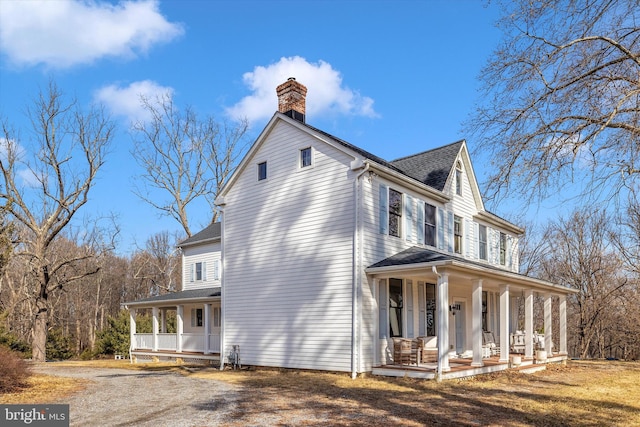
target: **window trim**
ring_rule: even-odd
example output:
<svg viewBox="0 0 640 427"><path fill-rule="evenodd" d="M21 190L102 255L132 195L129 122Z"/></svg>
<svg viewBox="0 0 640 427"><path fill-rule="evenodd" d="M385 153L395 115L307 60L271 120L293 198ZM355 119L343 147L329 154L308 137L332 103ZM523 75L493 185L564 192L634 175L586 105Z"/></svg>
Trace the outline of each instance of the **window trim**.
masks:
<svg viewBox="0 0 640 427"><path fill-rule="evenodd" d="M485 261L488 261L488 227L482 224L478 224L478 259ZM482 239L482 231L480 231L484 229L484 242ZM484 251L484 257L481 255Z"/></svg>
<svg viewBox="0 0 640 427"><path fill-rule="evenodd" d="M500 265L504 266L506 265L507 251L507 237L506 233L502 232L500 232L499 237L499 261Z"/></svg>
<svg viewBox="0 0 640 427"><path fill-rule="evenodd" d="M257 180L259 181L263 181L267 180L268 174L267 160L261 162L257 163ZM261 176L263 176L262 171L262 166L264 166L264 177Z"/></svg>
<svg viewBox="0 0 640 427"><path fill-rule="evenodd" d="M462 164L459 159L456 163L455 174L455 194L461 196L462 196L462 177L463 173Z"/></svg>
<svg viewBox="0 0 640 427"><path fill-rule="evenodd" d="M389 187L388 192L388 235L395 237L402 238L402 220L404 205L404 197L403 193L399 191ZM391 196L392 192L399 194L399 207L397 207L397 212L395 211L396 207L392 206L392 200ZM397 219L397 235L392 233L392 218Z"/></svg>
<svg viewBox="0 0 640 427"><path fill-rule="evenodd" d="M427 202L424 202L424 245L432 247L437 247L437 207ZM433 224L428 222L428 218L427 211L428 211L427 206L433 207ZM432 228L433 232L433 240L432 238L433 246L427 240L427 230Z"/></svg>
<svg viewBox="0 0 640 427"><path fill-rule="evenodd" d="M453 252L457 254L463 254L463 239L464 235L463 224L463 218L454 214L453 233L454 242L453 247Z"/></svg>
<svg viewBox="0 0 640 427"><path fill-rule="evenodd" d="M313 166L314 164L314 152L313 148L311 146L307 147L306 147L299 150L299 161L298 163L299 169L305 169ZM308 150L309 153L308 158L308 164L304 164L305 157L304 153Z"/></svg>

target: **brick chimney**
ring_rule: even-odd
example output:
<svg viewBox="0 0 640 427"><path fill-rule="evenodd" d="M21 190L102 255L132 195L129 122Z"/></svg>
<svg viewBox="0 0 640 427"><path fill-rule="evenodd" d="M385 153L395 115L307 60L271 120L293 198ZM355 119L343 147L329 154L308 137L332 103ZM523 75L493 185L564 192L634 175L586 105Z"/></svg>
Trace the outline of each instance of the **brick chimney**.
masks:
<svg viewBox="0 0 640 427"><path fill-rule="evenodd" d="M290 77L287 81L276 88L276 92L278 97L278 111L292 118L305 123L306 105L305 99L306 99L307 88L296 80L294 77Z"/></svg>

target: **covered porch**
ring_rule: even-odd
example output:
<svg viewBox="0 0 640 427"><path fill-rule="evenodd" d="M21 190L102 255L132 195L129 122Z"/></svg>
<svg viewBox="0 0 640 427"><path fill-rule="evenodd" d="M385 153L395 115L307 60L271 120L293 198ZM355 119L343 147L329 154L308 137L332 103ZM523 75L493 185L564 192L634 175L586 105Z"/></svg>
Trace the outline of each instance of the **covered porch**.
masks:
<svg viewBox="0 0 640 427"><path fill-rule="evenodd" d="M574 291L567 288L480 263L422 248L414 247L373 265L365 270L372 281L377 305L377 332L374 345L373 374L441 379L475 375L513 368L522 369L528 367L539 369L549 362L562 362L567 359L567 315L566 296Z"/></svg>
<svg viewBox="0 0 640 427"><path fill-rule="evenodd" d="M210 361L220 361L221 325L220 288L214 288L183 291L149 298L125 304L130 314L130 356L132 363L141 360L173 360L182 359ZM148 326L144 332L138 331L138 314L151 311L151 331Z"/></svg>

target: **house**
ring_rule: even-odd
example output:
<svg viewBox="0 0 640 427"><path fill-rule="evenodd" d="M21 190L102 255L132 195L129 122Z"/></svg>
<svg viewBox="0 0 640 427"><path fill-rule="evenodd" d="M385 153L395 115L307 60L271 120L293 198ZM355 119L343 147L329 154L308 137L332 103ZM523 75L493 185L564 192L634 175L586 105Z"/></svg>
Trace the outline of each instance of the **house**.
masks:
<svg viewBox="0 0 640 427"><path fill-rule="evenodd" d="M533 364L537 342L549 360L560 361L567 358L566 297L573 292L565 287L519 274L518 241L524 230L485 209L465 140L389 162L306 123L306 87L292 78L277 88L278 109L220 192L216 201L222 211L222 220L179 244L183 252L183 291L125 304L131 311L132 355L136 357L198 358L228 362L233 352L247 365L350 372L353 376L364 372L444 378L463 366L469 374L509 368L510 354L518 350L522 364ZM152 334L136 334L135 311L151 308L154 320ZM543 298L543 324L534 323L534 296ZM175 311L176 333L166 334L166 311ZM423 360L401 360L400 346L414 345L407 351ZM544 337L536 335L534 329L544 326Z"/></svg>

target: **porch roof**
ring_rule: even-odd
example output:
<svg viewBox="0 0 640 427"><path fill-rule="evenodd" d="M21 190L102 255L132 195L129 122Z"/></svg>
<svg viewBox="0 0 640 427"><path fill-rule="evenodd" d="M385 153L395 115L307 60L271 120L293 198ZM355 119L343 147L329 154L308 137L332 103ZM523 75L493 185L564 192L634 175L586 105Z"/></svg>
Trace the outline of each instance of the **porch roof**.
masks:
<svg viewBox="0 0 640 427"><path fill-rule="evenodd" d="M433 275L437 274L432 268L442 268L441 272L447 271L456 273L471 278L483 279L498 284L511 284L526 288L530 288L542 291L542 290L565 294L578 293L576 290L539 279L516 273L485 263L468 260L461 257L418 246L413 246L371 265L365 270L367 274L383 276L393 274L422 275Z"/></svg>
<svg viewBox="0 0 640 427"><path fill-rule="evenodd" d="M162 295L124 303L122 305L126 307L153 306L164 305L168 303L182 304L190 302L200 302L210 300L215 300L219 299L221 295L221 291L220 287L195 289L170 293Z"/></svg>

